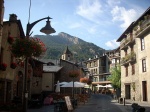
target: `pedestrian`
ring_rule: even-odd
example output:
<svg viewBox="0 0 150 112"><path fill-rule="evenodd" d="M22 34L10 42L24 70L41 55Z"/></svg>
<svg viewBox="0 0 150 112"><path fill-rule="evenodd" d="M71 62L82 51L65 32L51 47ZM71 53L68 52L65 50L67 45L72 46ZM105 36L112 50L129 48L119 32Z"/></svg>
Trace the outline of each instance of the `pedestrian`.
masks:
<svg viewBox="0 0 150 112"><path fill-rule="evenodd" d="M113 91L113 96L116 101L117 99L116 90Z"/></svg>

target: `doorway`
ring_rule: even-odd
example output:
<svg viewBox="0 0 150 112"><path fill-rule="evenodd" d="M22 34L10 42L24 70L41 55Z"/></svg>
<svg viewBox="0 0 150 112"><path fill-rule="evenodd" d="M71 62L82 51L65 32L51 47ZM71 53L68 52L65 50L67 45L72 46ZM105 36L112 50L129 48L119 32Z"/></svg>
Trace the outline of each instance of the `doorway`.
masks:
<svg viewBox="0 0 150 112"><path fill-rule="evenodd" d="M142 81L142 89L143 97L143 101L147 101L147 82L146 81Z"/></svg>
<svg viewBox="0 0 150 112"><path fill-rule="evenodd" d="M130 99L131 98L130 89L130 84L126 85L125 86L125 97L126 99Z"/></svg>

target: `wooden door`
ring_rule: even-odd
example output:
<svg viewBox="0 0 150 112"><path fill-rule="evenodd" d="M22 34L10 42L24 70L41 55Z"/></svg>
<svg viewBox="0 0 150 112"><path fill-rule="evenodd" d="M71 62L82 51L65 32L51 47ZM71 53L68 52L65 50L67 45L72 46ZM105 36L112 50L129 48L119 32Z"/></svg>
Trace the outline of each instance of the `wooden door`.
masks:
<svg viewBox="0 0 150 112"><path fill-rule="evenodd" d="M143 97L143 101L147 101L147 82L146 81L142 81L142 89Z"/></svg>

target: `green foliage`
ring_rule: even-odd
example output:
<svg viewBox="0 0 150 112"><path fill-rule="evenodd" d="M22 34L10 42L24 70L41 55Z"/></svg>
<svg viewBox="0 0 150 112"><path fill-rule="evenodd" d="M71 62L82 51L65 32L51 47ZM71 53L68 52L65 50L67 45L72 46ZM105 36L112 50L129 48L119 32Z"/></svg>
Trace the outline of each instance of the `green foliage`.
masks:
<svg viewBox="0 0 150 112"><path fill-rule="evenodd" d="M115 89L117 88L121 88L121 66L119 65L111 69L111 74L108 78L108 80L110 80L112 84Z"/></svg>

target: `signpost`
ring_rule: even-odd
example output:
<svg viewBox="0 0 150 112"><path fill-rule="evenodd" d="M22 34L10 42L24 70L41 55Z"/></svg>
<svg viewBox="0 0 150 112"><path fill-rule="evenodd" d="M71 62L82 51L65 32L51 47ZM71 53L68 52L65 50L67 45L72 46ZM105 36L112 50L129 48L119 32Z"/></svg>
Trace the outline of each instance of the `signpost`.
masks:
<svg viewBox="0 0 150 112"><path fill-rule="evenodd" d="M65 100L68 110L68 111L72 111L73 109L73 107L69 96L65 96Z"/></svg>

